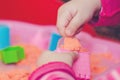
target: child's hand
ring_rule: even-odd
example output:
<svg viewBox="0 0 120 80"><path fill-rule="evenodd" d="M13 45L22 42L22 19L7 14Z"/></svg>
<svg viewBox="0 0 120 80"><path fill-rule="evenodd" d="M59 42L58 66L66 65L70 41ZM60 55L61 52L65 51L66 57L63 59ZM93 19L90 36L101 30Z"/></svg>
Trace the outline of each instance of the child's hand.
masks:
<svg viewBox="0 0 120 80"><path fill-rule="evenodd" d="M38 61L38 66L41 66L48 63L53 62L62 62L68 64L70 66L72 66L72 64L76 57L76 54L71 52L67 53L58 53L47 51L43 52L40 56L40 57Z"/></svg>
<svg viewBox="0 0 120 80"><path fill-rule="evenodd" d="M76 34L81 31L82 25L83 25L91 19L95 13L95 12L101 8L101 5L100 0L72 0L66 3L62 6L59 8L58 12L57 27L59 31L62 36L72 36Z"/></svg>

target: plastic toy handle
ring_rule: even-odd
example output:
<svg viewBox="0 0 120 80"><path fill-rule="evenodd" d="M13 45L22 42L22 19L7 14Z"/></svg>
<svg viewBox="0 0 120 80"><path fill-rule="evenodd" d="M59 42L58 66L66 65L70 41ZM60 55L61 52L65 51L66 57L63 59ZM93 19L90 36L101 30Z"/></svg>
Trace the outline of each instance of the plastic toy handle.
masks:
<svg viewBox="0 0 120 80"><path fill-rule="evenodd" d="M51 51L57 50L56 49L58 41L61 37L59 34L53 33L52 34L50 42L49 49Z"/></svg>
<svg viewBox="0 0 120 80"><path fill-rule="evenodd" d="M73 69L75 73L75 75L79 78L86 79L84 80L89 79L90 79L91 72L90 74L91 70L90 69L90 56L89 52L82 52L78 54L78 59L77 60L73 65Z"/></svg>

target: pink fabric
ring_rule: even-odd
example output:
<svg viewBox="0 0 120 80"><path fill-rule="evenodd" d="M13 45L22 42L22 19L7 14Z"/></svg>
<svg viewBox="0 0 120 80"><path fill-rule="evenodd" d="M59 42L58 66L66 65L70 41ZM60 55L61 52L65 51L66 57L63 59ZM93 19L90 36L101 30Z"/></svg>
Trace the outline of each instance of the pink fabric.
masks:
<svg viewBox="0 0 120 80"><path fill-rule="evenodd" d="M32 73L30 77L29 76L29 80L44 80L48 79L49 80L49 79L54 80L65 80L63 79L70 80L76 80L74 72L73 73L72 68L70 68L67 64L60 62L52 62L47 64L46 64L41 67L40 67ZM48 78L45 78L46 77Z"/></svg>
<svg viewBox="0 0 120 80"><path fill-rule="evenodd" d="M96 21L95 25L98 26L106 26L120 24L120 0L101 0L102 6L101 10L99 14L99 18L98 21Z"/></svg>

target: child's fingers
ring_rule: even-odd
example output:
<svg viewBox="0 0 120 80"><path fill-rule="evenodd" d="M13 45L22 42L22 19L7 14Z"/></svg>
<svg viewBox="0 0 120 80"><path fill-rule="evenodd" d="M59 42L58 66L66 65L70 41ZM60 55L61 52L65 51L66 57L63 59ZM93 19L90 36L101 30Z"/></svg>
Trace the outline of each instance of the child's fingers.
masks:
<svg viewBox="0 0 120 80"><path fill-rule="evenodd" d="M63 15L59 15L57 19L57 28L59 32L63 37L64 35L65 27L67 23L66 18L65 21L62 17L62 16L66 16L62 14Z"/></svg>
<svg viewBox="0 0 120 80"><path fill-rule="evenodd" d="M75 15L75 11L71 11L71 9L67 9L63 7L61 7L58 11L57 24L58 31L59 31L62 36L66 36L65 33L65 29L68 25L74 16Z"/></svg>
<svg viewBox="0 0 120 80"><path fill-rule="evenodd" d="M67 36L72 36L77 33L78 29L80 30L81 27L82 29L82 25L86 22L86 18L83 16L79 14L81 13L77 13L73 19L71 21L67 27L65 31Z"/></svg>
<svg viewBox="0 0 120 80"><path fill-rule="evenodd" d="M62 36L65 36L65 29L71 19L71 18L68 12L66 11L58 15L57 22L57 26L58 30Z"/></svg>

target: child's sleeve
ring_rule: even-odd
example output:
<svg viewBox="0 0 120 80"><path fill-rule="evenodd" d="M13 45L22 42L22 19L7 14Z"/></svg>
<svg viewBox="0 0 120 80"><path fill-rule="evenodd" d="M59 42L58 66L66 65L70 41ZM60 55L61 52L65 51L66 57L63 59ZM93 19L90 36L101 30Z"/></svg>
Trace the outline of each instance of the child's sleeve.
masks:
<svg viewBox="0 0 120 80"><path fill-rule="evenodd" d="M104 26L115 25L120 24L120 0L101 0L102 7L101 8L100 13L99 11L99 16L95 17L93 17L92 22L94 24L97 26Z"/></svg>
<svg viewBox="0 0 120 80"><path fill-rule="evenodd" d="M51 62L47 64L45 64L34 71L30 76L28 80L77 80L75 75L72 69L69 65L62 62Z"/></svg>

